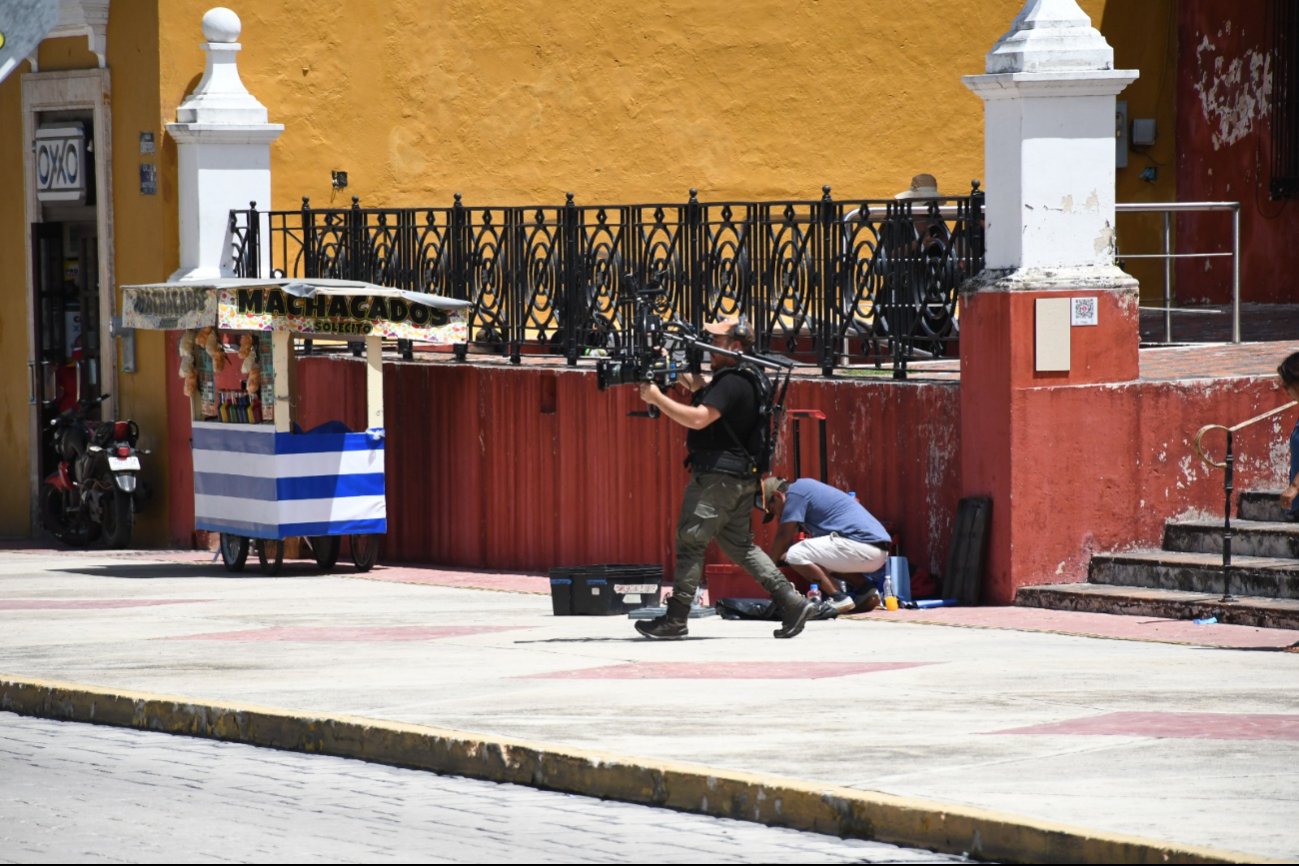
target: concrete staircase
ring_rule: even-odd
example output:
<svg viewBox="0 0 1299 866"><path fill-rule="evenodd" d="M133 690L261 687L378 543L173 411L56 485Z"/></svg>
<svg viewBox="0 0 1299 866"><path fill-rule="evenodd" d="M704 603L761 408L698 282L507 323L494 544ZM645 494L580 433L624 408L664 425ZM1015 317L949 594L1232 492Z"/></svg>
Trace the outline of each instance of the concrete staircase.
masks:
<svg viewBox="0 0 1299 866"><path fill-rule="evenodd" d="M1278 500L1279 490L1241 492L1232 522L1232 564L1228 574L1232 602L1223 602L1224 580L1222 565L1223 520L1170 521L1165 527L1163 550L1140 550L1092 556L1087 582L1020 588L1015 604L1053 609L1116 613L1179 619L1214 617L1220 622L1264 627L1299 629L1299 523L1285 522Z"/></svg>

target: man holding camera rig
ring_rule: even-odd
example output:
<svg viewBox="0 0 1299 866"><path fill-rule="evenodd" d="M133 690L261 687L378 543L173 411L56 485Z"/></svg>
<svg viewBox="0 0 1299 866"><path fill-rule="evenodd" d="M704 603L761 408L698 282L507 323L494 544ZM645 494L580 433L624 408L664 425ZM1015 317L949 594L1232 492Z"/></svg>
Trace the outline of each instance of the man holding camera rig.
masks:
<svg viewBox="0 0 1299 866"><path fill-rule="evenodd" d="M676 535L676 565L673 590L664 616L636 623L636 629L646 638L677 639L687 636L688 617L702 573L705 549L715 537L725 554L752 575L772 596L782 621L773 634L776 638L792 638L801 632L815 607L785 577L752 538L751 513L760 485L753 452L759 423L763 423L758 389L735 355L710 354L711 381L705 384L697 374L684 374L678 381L693 393L689 404L676 401L650 382L640 384L641 399L687 430L688 465L693 476L685 491ZM736 353L750 351L754 342L752 329L735 318L704 325L713 346Z"/></svg>

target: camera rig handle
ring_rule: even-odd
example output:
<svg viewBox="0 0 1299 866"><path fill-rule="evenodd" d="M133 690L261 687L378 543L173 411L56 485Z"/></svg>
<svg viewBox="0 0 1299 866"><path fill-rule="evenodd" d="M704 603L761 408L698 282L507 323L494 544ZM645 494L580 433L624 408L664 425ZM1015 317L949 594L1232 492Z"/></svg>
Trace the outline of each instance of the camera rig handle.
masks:
<svg viewBox="0 0 1299 866"><path fill-rule="evenodd" d="M792 370L796 365L793 361L764 355L744 353L721 348L697 339L668 331L664 331L662 335L665 339L690 346L702 352L718 354L735 358L773 369Z"/></svg>

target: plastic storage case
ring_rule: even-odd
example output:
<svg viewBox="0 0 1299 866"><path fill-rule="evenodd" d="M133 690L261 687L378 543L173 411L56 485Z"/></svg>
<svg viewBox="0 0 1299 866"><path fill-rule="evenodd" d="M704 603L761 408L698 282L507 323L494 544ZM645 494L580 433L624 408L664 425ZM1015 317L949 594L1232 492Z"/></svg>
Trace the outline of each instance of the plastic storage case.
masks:
<svg viewBox="0 0 1299 866"><path fill-rule="evenodd" d="M549 574L554 615L624 615L634 609L657 604L663 577L663 566L654 564L602 564L594 565L550 568Z"/></svg>

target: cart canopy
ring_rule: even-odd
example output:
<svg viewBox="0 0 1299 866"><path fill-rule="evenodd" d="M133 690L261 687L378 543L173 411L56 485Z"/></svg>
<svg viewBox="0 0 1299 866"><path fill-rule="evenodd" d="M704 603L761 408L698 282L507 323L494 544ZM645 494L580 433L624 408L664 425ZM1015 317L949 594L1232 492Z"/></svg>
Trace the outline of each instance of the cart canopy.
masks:
<svg viewBox="0 0 1299 866"><path fill-rule="evenodd" d="M225 278L122 286L122 324L126 327L157 330L194 329L209 327L246 331L282 331L305 335L352 339L371 336L435 343L459 343L467 341L467 312L470 302L357 281L322 278L315 279L295 278L269 279Z"/></svg>

